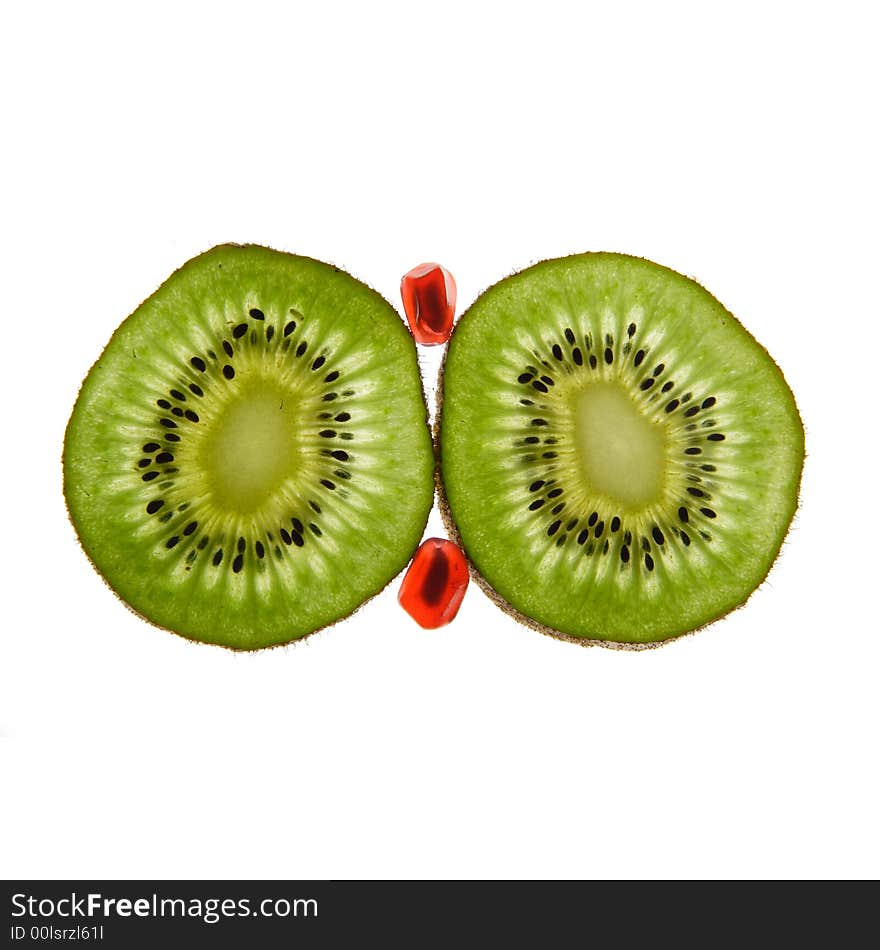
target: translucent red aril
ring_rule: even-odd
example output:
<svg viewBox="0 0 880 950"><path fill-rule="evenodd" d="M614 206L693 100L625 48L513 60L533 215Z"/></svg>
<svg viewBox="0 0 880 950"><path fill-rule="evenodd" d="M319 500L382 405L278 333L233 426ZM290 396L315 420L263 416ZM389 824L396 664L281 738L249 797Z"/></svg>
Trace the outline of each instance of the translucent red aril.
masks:
<svg viewBox="0 0 880 950"><path fill-rule="evenodd" d="M467 563L461 549L450 540L431 538L423 542L416 553L402 582L398 597L400 604L421 627L428 629L433 629L449 623L454 619L463 600L469 579Z"/></svg>
<svg viewBox="0 0 880 950"><path fill-rule="evenodd" d="M451 334L456 303L456 285L450 272L437 263L423 263L411 270L401 279L401 295L406 316L415 340L423 345L433 345L445 343Z"/></svg>

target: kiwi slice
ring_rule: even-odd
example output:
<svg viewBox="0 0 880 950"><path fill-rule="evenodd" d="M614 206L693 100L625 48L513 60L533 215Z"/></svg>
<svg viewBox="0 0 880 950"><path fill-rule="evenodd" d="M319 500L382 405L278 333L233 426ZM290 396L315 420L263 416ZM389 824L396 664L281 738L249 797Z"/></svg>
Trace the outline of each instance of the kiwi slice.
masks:
<svg viewBox="0 0 880 950"><path fill-rule="evenodd" d="M527 623L564 638L610 645L650 645L697 629L742 604L767 575L795 512L804 453L803 427L790 389L770 356L723 306L694 281L649 261L613 253L592 253L544 262L505 279L484 293L461 319L451 339L441 375L440 456L446 511L485 589Z"/></svg>
<svg viewBox="0 0 880 950"><path fill-rule="evenodd" d="M406 566L421 537L433 499L434 456L414 342L394 309L376 293L341 270L320 262L259 247L221 245L188 262L122 323L84 381L67 429L64 450L64 490L70 516L85 551L116 594L148 621L192 639L246 650L295 640L347 616Z"/></svg>

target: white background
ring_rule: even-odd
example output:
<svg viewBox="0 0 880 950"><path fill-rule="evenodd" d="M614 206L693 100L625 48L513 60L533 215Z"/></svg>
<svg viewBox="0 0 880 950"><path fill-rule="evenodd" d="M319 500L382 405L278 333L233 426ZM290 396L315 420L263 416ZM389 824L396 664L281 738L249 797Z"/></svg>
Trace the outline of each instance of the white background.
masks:
<svg viewBox="0 0 880 950"><path fill-rule="evenodd" d="M878 350L877 35L870 4L470 3L458 4L18 4L6 12L1 36L3 387L0 874L9 877L804 877L878 876L878 540L875 400ZM634 654L576 647L518 627L473 586L453 626L421 632L396 605L397 581L351 619L295 647L244 655L192 644L142 623L109 593L82 555L63 507L60 460L63 431L81 379L120 320L188 257L223 241L256 242L336 262L398 304L399 276L421 260L440 260L458 279L461 310L487 285L538 259L594 248L641 254L696 277L736 314L779 361L799 402L809 440L800 511L780 561L745 608L709 629L659 650ZM425 375L432 384L439 354L423 352Z"/></svg>

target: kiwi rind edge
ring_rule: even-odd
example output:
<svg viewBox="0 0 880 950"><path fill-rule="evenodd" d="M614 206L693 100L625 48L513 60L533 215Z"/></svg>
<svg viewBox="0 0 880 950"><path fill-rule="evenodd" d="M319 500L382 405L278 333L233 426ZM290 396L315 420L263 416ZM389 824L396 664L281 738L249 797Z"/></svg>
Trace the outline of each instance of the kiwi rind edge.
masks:
<svg viewBox="0 0 880 950"><path fill-rule="evenodd" d="M443 408L445 369L451 343L459 326L468 311L464 311L458 319L444 349L437 380L436 409L432 430L435 452L435 493L442 521L450 539L456 543L464 554L471 577L487 597L507 615L524 626L548 637L586 647L596 646L616 651L641 652L656 649L691 636L727 617L744 606L755 592L763 586L784 548L801 506L801 492L803 481L803 469L807 454L805 449L797 481L792 516L780 546L761 580L744 598L740 603L688 631L661 640L640 642L611 640L574 636L540 623L519 611L495 590L475 566L464 545L446 494L442 471L442 444L440 436ZM564 257L542 259L512 271L482 290L475 300L507 279L541 264L564 259ZM783 372L770 353L748 330L742 322L731 313L756 346L764 352L787 385ZM693 276L681 274L646 258L620 252L591 252L596 253L613 253L643 261L676 273L702 286ZM793 392L789 386L793 403L800 420L803 434L803 420Z"/></svg>

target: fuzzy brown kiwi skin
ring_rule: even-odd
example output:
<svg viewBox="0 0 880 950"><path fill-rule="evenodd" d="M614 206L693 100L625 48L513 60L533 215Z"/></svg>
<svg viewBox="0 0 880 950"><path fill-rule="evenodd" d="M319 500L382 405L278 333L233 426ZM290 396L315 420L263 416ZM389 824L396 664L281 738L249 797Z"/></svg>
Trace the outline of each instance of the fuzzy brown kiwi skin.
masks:
<svg viewBox="0 0 880 950"><path fill-rule="evenodd" d="M409 558L394 577L388 580L387 584L370 594L358 607L346 614L293 640L251 648L233 646L223 643L200 640L186 635L158 623L138 611L119 595L108 579L100 570L82 544L77 526L72 515L68 498L64 448L67 444L67 436L73 412L66 423L62 444L62 453L60 458L62 478L62 489L67 517L74 531L77 543L96 574L122 605L133 614L153 627L167 632L182 640L204 647L219 647L232 653L245 654L294 647L313 636L350 618L390 585L406 568L415 551L411 553ZM92 364L80 383L73 405L76 405L84 383L114 337L116 329L96 361ZM420 375L423 399L425 403L425 426L431 438L432 433L427 415L427 401L424 386L424 380ZM222 247L244 248L252 245L227 242ZM439 461L436 445L434 445L435 465L435 479ZM430 509L420 532L423 536ZM172 272L176 273L185 267L186 263ZM149 297L138 305L142 305Z"/></svg>
<svg viewBox="0 0 880 950"><path fill-rule="evenodd" d="M658 641L639 643L576 637L539 623L516 609L492 587L475 566L463 542L450 507L443 482L441 429L445 380L445 367L451 343L461 322L467 315L466 310L457 321L444 349L437 381L436 410L433 428L435 451L435 492L442 520L449 537L464 553L470 576L486 595L506 614L521 624L546 636L585 647L597 646L616 651L641 652L656 649L692 636L743 607L754 593L763 586L785 546L801 506L801 493L804 466L807 455L805 450L798 478L794 510L782 544L761 581L740 603L689 631ZM784 380L784 374L769 352L749 333L751 338L773 363ZM531 268L534 264L509 274L484 290L483 294L509 277ZM678 276L684 276L701 286L697 279L663 267ZM803 429L802 417L795 401L795 407ZM733 319L747 330L733 314L727 311ZM661 267L647 258L636 258Z"/></svg>

